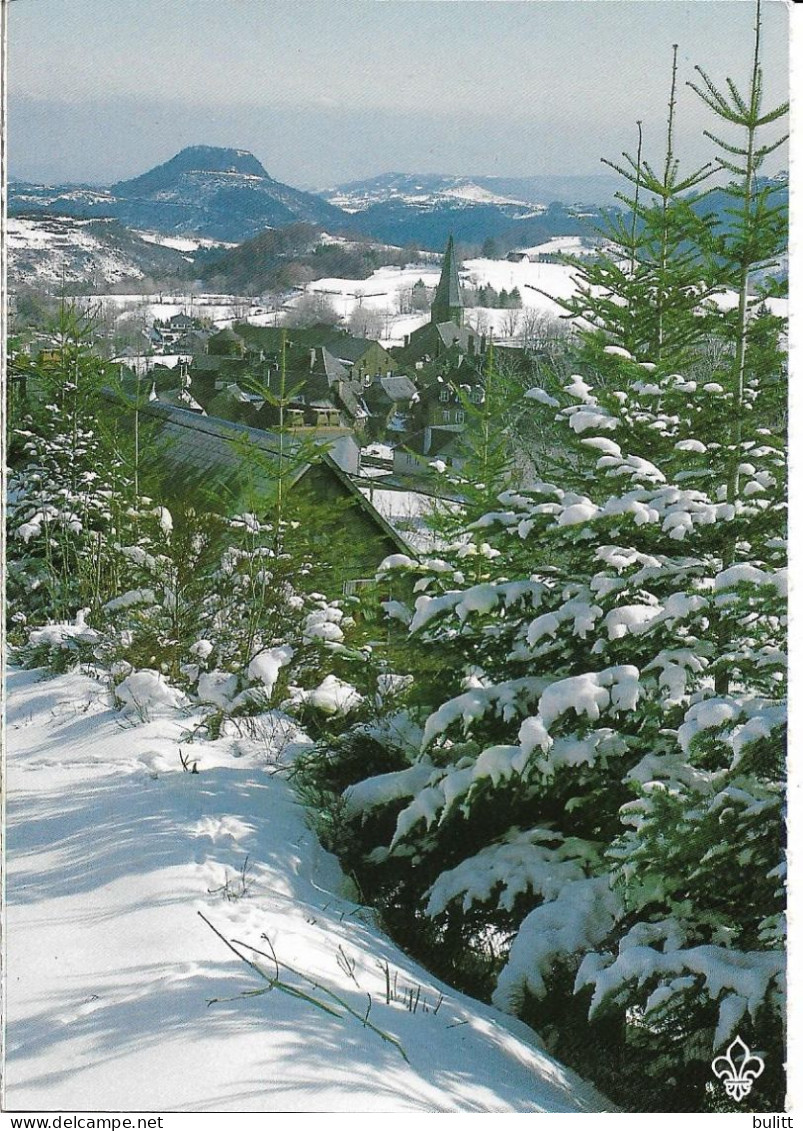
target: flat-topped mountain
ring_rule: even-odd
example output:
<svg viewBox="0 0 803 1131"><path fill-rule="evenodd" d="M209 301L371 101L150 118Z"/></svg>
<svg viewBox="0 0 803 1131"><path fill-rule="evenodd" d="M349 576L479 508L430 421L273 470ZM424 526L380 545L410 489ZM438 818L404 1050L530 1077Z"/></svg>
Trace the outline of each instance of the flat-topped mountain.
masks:
<svg viewBox="0 0 803 1131"><path fill-rule="evenodd" d="M126 198L147 196L155 193L174 190L176 183L186 175L224 174L232 178L249 178L278 183L272 180L258 159L247 150L199 145L185 148L168 161L134 178L117 182L111 186L111 192L118 196Z"/></svg>
<svg viewBox="0 0 803 1131"><path fill-rule="evenodd" d="M77 185L42 186L12 181L9 185L9 213L16 216L42 212L80 218L112 218L132 229L236 243L252 239L266 230L307 223L333 234L363 235L400 246L412 242L439 251L450 234L462 242L482 243L487 237L499 237L505 245L536 243L553 235L579 234L583 226L576 209L566 208L556 214L534 198L527 180L505 181L500 178L388 173L321 194L299 190L274 179L250 150L199 145L185 148L165 162L133 178L122 180L108 187Z"/></svg>
<svg viewBox="0 0 803 1131"><path fill-rule="evenodd" d="M235 243L252 239L266 230L302 223L336 234L362 235L399 246L414 242L427 249L440 250L451 233L462 243L482 243L487 237L497 237L507 246L541 242L555 235L582 234L588 216L576 208L548 206L535 199L527 178L509 182L499 178L392 173L343 186L322 195L299 190L272 178L254 154L244 149L198 145L185 148L165 162L133 178L122 180L108 187L77 185L42 186L12 181L9 185L9 213L16 216L43 213L86 219L112 218L132 229Z"/></svg>
<svg viewBox="0 0 803 1131"><path fill-rule="evenodd" d="M341 211L321 198L295 189L272 178L252 153L243 150L202 146L194 146L183 150L170 160L138 177L112 185L111 192L118 200L116 216L129 226L181 233L193 233L220 240L238 241L252 237L265 229L302 221L339 229L347 219Z"/></svg>

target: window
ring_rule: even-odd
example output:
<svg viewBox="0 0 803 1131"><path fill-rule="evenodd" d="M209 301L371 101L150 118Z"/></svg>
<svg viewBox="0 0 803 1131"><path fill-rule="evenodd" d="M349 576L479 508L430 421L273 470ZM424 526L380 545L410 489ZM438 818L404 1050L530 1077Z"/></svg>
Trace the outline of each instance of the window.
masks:
<svg viewBox="0 0 803 1131"><path fill-rule="evenodd" d="M444 387L440 393L440 401L446 403L450 401L451 397L451 393L448 387Z"/></svg>
<svg viewBox="0 0 803 1131"><path fill-rule="evenodd" d="M455 413L455 422L458 424L463 424L465 420L465 412L462 410L457 410Z"/></svg>
<svg viewBox="0 0 803 1131"><path fill-rule="evenodd" d="M442 423L451 423L451 410L442 410Z"/></svg>

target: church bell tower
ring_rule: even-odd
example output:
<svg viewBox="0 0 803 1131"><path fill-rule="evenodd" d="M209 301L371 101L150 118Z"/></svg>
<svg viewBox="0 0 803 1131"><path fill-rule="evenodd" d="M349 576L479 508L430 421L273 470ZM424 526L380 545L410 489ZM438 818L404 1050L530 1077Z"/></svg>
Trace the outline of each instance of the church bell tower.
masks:
<svg viewBox="0 0 803 1131"><path fill-rule="evenodd" d="M436 324L450 321L462 327L464 307L460 286L454 249L454 238L450 235L444 255L441 275L431 307L431 323Z"/></svg>

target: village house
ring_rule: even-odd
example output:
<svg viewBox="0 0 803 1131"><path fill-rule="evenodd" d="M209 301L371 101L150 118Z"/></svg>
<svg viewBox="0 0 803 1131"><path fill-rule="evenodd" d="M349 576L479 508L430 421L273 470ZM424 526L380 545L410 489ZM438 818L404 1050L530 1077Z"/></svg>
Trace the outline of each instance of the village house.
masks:
<svg viewBox="0 0 803 1131"><path fill-rule="evenodd" d="M387 350L379 343L321 324L310 327L262 327L242 321L206 337L187 365L153 377L152 390L158 401L255 429L284 431L336 439L347 435L388 442L394 451L394 473L419 475L436 458L457 458L455 439L466 429L466 403L480 403L483 395L483 369L487 346L485 336L464 324L464 305L453 238L449 237L428 323L409 335L403 347ZM189 331L186 317L172 319L174 330Z"/></svg>
<svg viewBox="0 0 803 1131"><path fill-rule="evenodd" d="M155 320L148 334L151 347L155 353L182 353L179 343L191 334L204 336L205 329L203 323L198 319L182 313L178 313L165 320Z"/></svg>
<svg viewBox="0 0 803 1131"><path fill-rule="evenodd" d="M245 509L259 513L260 504L267 515L280 474L291 492L310 500L323 514L337 514L337 523L322 532L327 544L322 547L321 567L334 572L338 582L347 593L363 578L373 577L380 562L388 555L399 552L410 553L410 547L364 495L348 473L355 470L353 439L331 441L319 436L313 452L271 432L190 412L180 407L151 402L141 410L159 423L157 443L161 443L164 461L177 481L200 484L224 513L235 514Z"/></svg>

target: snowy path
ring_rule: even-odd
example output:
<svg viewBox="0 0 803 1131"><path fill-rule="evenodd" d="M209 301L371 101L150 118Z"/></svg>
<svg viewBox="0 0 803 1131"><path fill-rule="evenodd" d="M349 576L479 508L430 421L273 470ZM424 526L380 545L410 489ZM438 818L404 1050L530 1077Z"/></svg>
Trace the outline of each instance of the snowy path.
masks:
<svg viewBox="0 0 803 1131"><path fill-rule="evenodd" d="M321 849L271 758L277 735L187 745L185 718L128 721L107 706L101 685L75 673L39 682L41 673L10 670L7 683L6 1108L42 1110L496 1112L609 1110L599 1095L538 1048L537 1040L523 1026L442 986L396 949L372 923L370 914L342 895L343 879L335 860ZM261 984L201 920L199 910L225 935L264 948L267 933L280 959L325 985L363 1014L371 992L371 1021L398 1041L410 1060L353 1017L338 1018L278 990L256 997L237 997ZM400 1000L386 1004L384 968L386 962L399 990L420 987L421 1001L441 1008L411 1013ZM199 761L199 774L181 772L178 747ZM297 987L332 1003L308 984L287 974ZM238 998L207 1006L209 998Z"/></svg>

